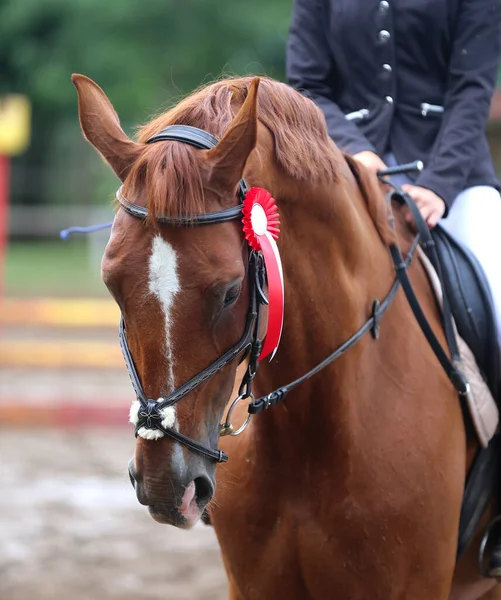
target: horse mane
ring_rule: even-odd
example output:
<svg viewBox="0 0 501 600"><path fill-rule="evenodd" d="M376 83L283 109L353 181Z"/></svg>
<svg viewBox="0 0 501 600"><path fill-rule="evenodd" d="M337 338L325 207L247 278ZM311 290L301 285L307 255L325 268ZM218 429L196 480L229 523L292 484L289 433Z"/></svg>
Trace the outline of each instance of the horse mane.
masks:
<svg viewBox="0 0 501 600"><path fill-rule="evenodd" d="M347 153L343 153L344 158L353 175L364 200L375 227L380 237L385 245L398 244L395 228L394 218L390 203L385 200L383 194L376 178L370 175L369 171L360 163L354 158Z"/></svg>
<svg viewBox="0 0 501 600"><path fill-rule="evenodd" d="M247 95L252 77L220 80L199 89L166 112L161 114L138 130L137 142L144 144L144 150L132 167L124 184L124 194L132 200L140 190L146 190L149 211L152 216L166 215L174 217L186 214L198 214L206 211L201 170L196 154L197 150L186 144L174 142L146 145L145 141L168 125L179 124L189 125L203 129L220 138L224 134ZM336 179L337 161L323 115L313 102L283 83L263 77L260 84L258 99L258 118L269 130L273 136L276 161L288 175L299 180L330 181Z"/></svg>

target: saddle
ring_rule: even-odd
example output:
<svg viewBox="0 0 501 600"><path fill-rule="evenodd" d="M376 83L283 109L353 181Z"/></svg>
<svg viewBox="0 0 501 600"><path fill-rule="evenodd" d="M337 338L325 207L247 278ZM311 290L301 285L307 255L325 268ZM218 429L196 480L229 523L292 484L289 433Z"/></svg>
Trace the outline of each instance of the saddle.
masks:
<svg viewBox="0 0 501 600"><path fill-rule="evenodd" d="M472 352L481 375L500 411L501 407L501 391L500 352L498 344L496 323L492 297L486 278L478 261L464 246L455 240L438 224L431 233L413 201L402 189L392 185L394 191L389 194L390 199L394 199L400 204L406 204L412 213L421 238L421 245L428 261L433 267L439 280L443 295L443 323L448 345L453 361L460 357L456 331ZM457 559L464 553L474 535L498 485L501 463L501 435L498 430L484 447L480 447L467 476L460 516ZM487 528L479 550L479 568L483 576L490 576L484 566L484 553L496 523L501 522L501 517L496 517ZM467 431L474 431L471 415L464 398L460 396ZM501 539L496 535L495 544L496 549Z"/></svg>

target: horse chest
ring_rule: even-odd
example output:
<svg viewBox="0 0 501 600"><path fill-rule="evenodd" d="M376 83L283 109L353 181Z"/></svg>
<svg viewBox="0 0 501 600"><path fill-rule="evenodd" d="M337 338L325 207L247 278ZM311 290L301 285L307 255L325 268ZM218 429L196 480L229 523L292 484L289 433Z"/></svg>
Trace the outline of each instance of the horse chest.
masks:
<svg viewBox="0 0 501 600"><path fill-rule="evenodd" d="M282 597L291 600L324 600L328 598L344 600L389 600L401 598L404 590L408 599L442 598L443 579L439 572L444 568L439 557L418 557L401 536L384 520L376 518L374 514L354 506L349 500L329 505L317 500L323 497L319 490L297 490L295 496L290 490L285 497L271 487L246 493L243 487L220 499L213 521L221 546L224 561L230 576L230 587L233 593L232 600L275 600ZM419 589L410 590L409 583L417 564L421 573ZM409 563L410 552L417 563Z"/></svg>
<svg viewBox="0 0 501 600"><path fill-rule="evenodd" d="M345 536L336 536L336 530L340 530L339 524L333 521L333 514L312 511L312 507L291 498L285 502L276 494L255 494L252 500L235 496L232 501L223 499L215 513L213 521L221 546L224 562L230 574L230 585L236 598L244 600L286 598L290 600L324 600L328 598L368 598L370 586L355 575L358 571L353 562L361 557L350 553ZM380 597L388 600L392 596L385 593Z"/></svg>
<svg viewBox="0 0 501 600"><path fill-rule="evenodd" d="M343 540L338 540L321 521L312 518L301 521L286 515L251 523L242 521L233 522L232 527L218 532L226 567L231 575L229 583L235 597L242 600L287 598L289 600L325 600L325 598L354 599L380 598L386 600L392 598L391 585L381 585L379 592L373 592L371 580L360 577L359 561L361 556L349 548L344 547Z"/></svg>

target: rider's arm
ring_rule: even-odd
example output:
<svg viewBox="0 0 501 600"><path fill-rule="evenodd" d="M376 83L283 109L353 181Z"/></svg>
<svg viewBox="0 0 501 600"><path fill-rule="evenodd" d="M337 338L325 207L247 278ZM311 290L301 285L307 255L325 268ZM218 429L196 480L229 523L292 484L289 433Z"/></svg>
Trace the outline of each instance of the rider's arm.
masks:
<svg viewBox="0 0 501 600"><path fill-rule="evenodd" d="M463 0L455 27L455 35L449 67L449 77L441 126L425 168L415 181L415 185L430 189L443 198L449 207L457 195L463 189L470 171L473 165L488 117L490 102L496 81L501 45L500 29L501 19L501 0Z"/></svg>
<svg viewBox="0 0 501 600"><path fill-rule="evenodd" d="M326 33L327 19L325 13L325 0L294 0L290 32L287 47L287 75L289 84L311 98L323 112L326 119L329 134L341 149L351 154L367 151L375 152L374 148L353 122L346 120L344 114L333 100L335 93L337 81L335 64L327 40Z"/></svg>

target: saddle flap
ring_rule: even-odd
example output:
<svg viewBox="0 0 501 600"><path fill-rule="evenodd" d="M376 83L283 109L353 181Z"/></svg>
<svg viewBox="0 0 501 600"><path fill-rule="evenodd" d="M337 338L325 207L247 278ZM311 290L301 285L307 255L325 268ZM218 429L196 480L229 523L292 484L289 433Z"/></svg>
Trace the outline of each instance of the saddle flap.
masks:
<svg viewBox="0 0 501 600"><path fill-rule="evenodd" d="M499 411L490 388L474 354L454 323L455 333L461 359L461 370L468 380L471 390L465 397L465 403L468 409L474 429L481 444L485 449L496 432L499 420ZM419 256L427 274L439 305L442 307L443 292L439 277L430 261L424 252L420 249ZM446 269L442 264L442 276L445 281L449 278ZM454 303L449 296L454 317Z"/></svg>
<svg viewBox="0 0 501 600"><path fill-rule="evenodd" d="M470 251L454 239L442 227L438 226L432 232L433 238L442 269L444 291L447 295L460 337L464 340L473 353L483 376L498 406L501 400L501 363L495 314L492 297L486 277L478 261Z"/></svg>

